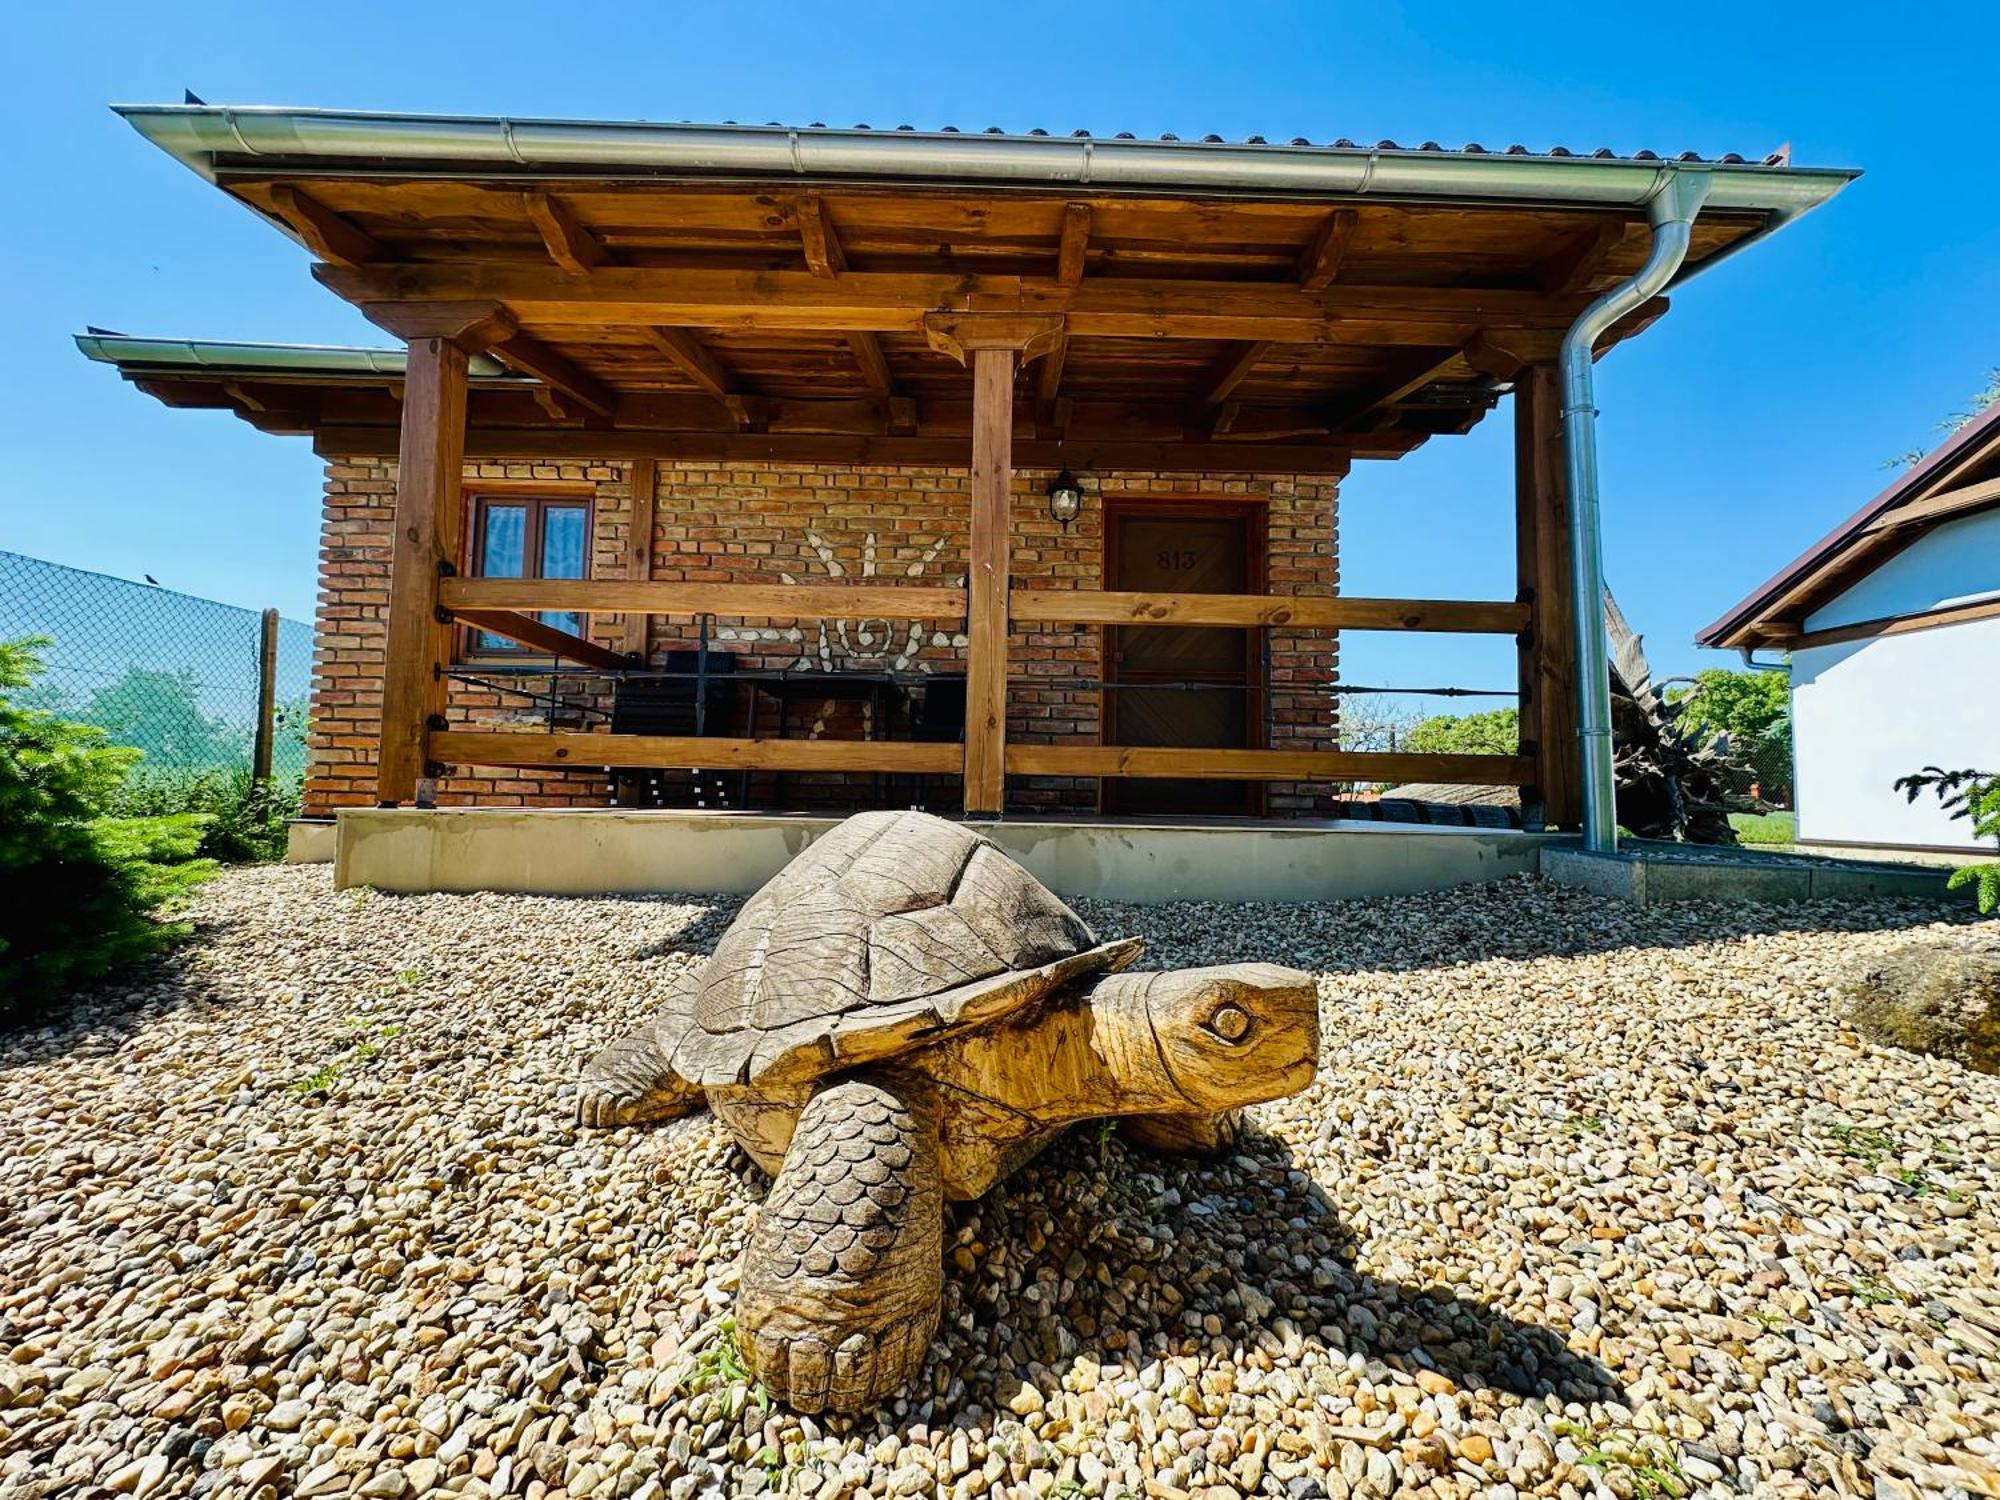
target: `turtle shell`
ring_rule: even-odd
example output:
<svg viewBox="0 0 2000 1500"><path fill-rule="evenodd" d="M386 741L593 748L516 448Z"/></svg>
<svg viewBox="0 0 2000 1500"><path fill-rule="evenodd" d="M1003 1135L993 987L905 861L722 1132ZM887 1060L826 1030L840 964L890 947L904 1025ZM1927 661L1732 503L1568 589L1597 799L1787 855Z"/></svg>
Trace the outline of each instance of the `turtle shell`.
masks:
<svg viewBox="0 0 2000 1500"><path fill-rule="evenodd" d="M917 812L868 812L848 819L802 852L748 900L695 982L691 1001L661 1037L681 1078L702 1087L800 1082L902 1053L1015 1012L1080 974L1125 968L1142 950L1137 939L1102 945L1082 920L1011 858L964 826Z"/></svg>

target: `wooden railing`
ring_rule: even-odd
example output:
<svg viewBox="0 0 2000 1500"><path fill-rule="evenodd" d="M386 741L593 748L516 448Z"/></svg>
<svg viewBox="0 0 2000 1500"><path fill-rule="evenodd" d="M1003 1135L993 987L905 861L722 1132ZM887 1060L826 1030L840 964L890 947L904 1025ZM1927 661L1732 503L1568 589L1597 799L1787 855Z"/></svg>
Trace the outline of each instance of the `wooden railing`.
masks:
<svg viewBox="0 0 2000 1500"><path fill-rule="evenodd" d="M449 577L438 582L439 604L460 619L591 665L630 665L623 655L541 623L529 611L802 619L944 619L964 616L968 591L951 587L835 583L790 585L603 580L519 580ZM428 735L429 758L447 763L513 767L622 766L748 770L948 774L961 772L971 746L945 743L437 730ZM1529 625L1529 605L1509 602L1266 595L1177 595L1091 590L1018 590L1010 597L1009 623L1090 626L1198 626L1516 634ZM1273 781L1364 782L1431 781L1440 783L1527 786L1535 782L1535 763L1526 755L1447 755L1329 750L1132 747L1097 745L1003 745L997 746L1007 774L1088 777L1185 777Z"/></svg>

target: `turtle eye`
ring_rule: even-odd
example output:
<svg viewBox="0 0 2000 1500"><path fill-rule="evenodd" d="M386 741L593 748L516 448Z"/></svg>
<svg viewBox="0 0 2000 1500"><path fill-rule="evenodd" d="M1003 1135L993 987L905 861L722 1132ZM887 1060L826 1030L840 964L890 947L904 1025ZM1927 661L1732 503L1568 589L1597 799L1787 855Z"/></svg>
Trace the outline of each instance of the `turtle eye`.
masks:
<svg viewBox="0 0 2000 1500"><path fill-rule="evenodd" d="M1208 1028L1225 1041L1238 1042L1248 1033L1251 1025L1250 1018L1244 1010L1232 1004L1226 1004L1215 1011L1208 1021Z"/></svg>

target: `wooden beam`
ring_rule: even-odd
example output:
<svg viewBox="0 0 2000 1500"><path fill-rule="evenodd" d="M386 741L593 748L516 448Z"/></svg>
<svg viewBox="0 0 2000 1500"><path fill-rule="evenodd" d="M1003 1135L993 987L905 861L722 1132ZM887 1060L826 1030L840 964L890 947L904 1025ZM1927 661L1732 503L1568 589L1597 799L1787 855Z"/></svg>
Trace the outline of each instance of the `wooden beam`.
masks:
<svg viewBox="0 0 2000 1500"><path fill-rule="evenodd" d="M966 456L963 437L695 431L611 427L595 429L520 426L472 428L465 449L470 457L504 459L562 458L619 461L645 456L671 461L810 463L964 468ZM1193 475L1221 473L1345 475L1355 457L1394 458L1422 444L1422 434L1392 431L1342 439L1336 443L1249 443L1128 440L1088 436L1016 442L1013 453L1017 467L1038 469L1136 470ZM383 426L320 425L314 429L314 451L326 458L394 457L397 451L395 429Z"/></svg>
<svg viewBox="0 0 2000 1500"><path fill-rule="evenodd" d="M1068 351L1068 337L1064 336L1056 339L1040 362L1036 373L1036 401L1035 424L1038 438L1048 439L1059 436L1057 407Z"/></svg>
<svg viewBox="0 0 2000 1500"><path fill-rule="evenodd" d="M1066 337L1062 314L986 312L933 312L925 315L921 324L929 346L963 363L971 363L970 356L976 352L999 349L1015 353L1022 364L1049 352ZM975 395L974 430L977 434L978 403Z"/></svg>
<svg viewBox="0 0 2000 1500"><path fill-rule="evenodd" d="M585 666L619 669L632 665L623 654L559 629L529 615L505 610L452 610L457 620L474 628L502 636L534 650L565 658Z"/></svg>
<svg viewBox="0 0 2000 1500"><path fill-rule="evenodd" d="M1580 826L1582 812L1580 751L1568 505L1568 482L1558 369L1542 363L1521 371L1515 386L1515 495L1519 597L1530 613L1521 634L1518 661L1519 718L1524 751L1532 755L1544 823L1567 830Z"/></svg>
<svg viewBox="0 0 2000 1500"><path fill-rule="evenodd" d="M834 330L920 333L928 313L969 311L1067 315L1070 336L1257 340L1305 344L1382 345L1461 344L1482 328L1540 332L1558 340L1587 300L1513 290L1339 285L1317 292L1286 284L1202 280L1089 277L1073 288L1048 278L921 272L849 272L825 278L801 272L610 266L582 278L532 265L486 263L354 268L316 265L315 278L356 304L467 300L505 303L527 326L608 327L648 324L758 331Z"/></svg>
<svg viewBox="0 0 2000 1500"><path fill-rule="evenodd" d="M1535 773L1532 761L1520 756L1419 754L1409 753L1080 745L1022 745L1007 748L1006 771L1019 775L1178 778L1344 782L1393 782L1418 781L1468 785L1529 785Z"/></svg>
<svg viewBox="0 0 2000 1500"><path fill-rule="evenodd" d="M2000 505L2000 478L1925 495L1902 506L1884 512L1864 528L1864 535L1887 533L1920 523L1927 523Z"/></svg>
<svg viewBox="0 0 2000 1500"><path fill-rule="evenodd" d="M552 260L565 271L573 275L585 275L597 267L611 263L611 255L598 239L578 221L564 200L544 191L530 190L522 194L524 209L540 235Z"/></svg>
<svg viewBox="0 0 2000 1500"><path fill-rule="evenodd" d="M510 367L533 376L598 415L608 417L616 411L617 397L609 386L577 365L565 355L527 335L518 333L493 345L489 352Z"/></svg>
<svg viewBox="0 0 2000 1500"><path fill-rule="evenodd" d="M569 767L596 772L612 766L759 770L949 774L960 769L959 747L954 744L872 740L799 739L760 740L737 738L552 732L453 731L433 735L433 753L448 764L508 767Z"/></svg>
<svg viewBox="0 0 2000 1500"><path fill-rule="evenodd" d="M1483 331L1468 342L1460 352L1468 367L1475 372L1503 382L1512 382L1528 360L1491 334Z"/></svg>
<svg viewBox="0 0 2000 1500"><path fill-rule="evenodd" d="M797 219L805 259L809 270L817 278L834 278L847 269L844 253L836 232L822 200L815 195L800 199L797 210Z"/></svg>
<svg viewBox="0 0 2000 1500"><path fill-rule="evenodd" d="M1462 356L1462 345L1448 348L1417 349L1398 352L1377 385L1352 396L1336 400L1323 409L1328 429L1336 430L1393 405L1438 379Z"/></svg>
<svg viewBox="0 0 2000 1500"><path fill-rule="evenodd" d="M1203 377L1197 395L1198 404L1213 406L1225 401L1272 348L1270 341L1252 341L1228 350L1213 363Z"/></svg>
<svg viewBox="0 0 2000 1500"><path fill-rule="evenodd" d="M505 306L490 300L430 302L385 302L364 304L360 310L369 319L406 342L439 337L448 339L470 356L489 351L496 343L519 334L518 322Z"/></svg>
<svg viewBox="0 0 2000 1500"><path fill-rule="evenodd" d="M1064 286L1074 287L1080 283L1084 276L1088 243L1092 224L1093 211L1088 203L1069 203L1064 206L1059 241L1057 279Z"/></svg>
<svg viewBox="0 0 2000 1500"><path fill-rule="evenodd" d="M455 577L440 584L439 599L452 612L499 610L696 615L705 613L734 618L926 620L956 618L966 613L967 591L948 587L872 584L752 584L603 579L559 580Z"/></svg>
<svg viewBox="0 0 2000 1500"><path fill-rule="evenodd" d="M465 351L447 338L415 340L409 347L398 465L377 770L377 796L382 805L435 801L427 739L442 724L446 705L446 670L452 659L454 628L438 611L440 574L461 561L464 506L462 488L467 359Z"/></svg>
<svg viewBox="0 0 2000 1500"><path fill-rule="evenodd" d="M638 330L646 341L709 396L721 401L739 392L734 379L704 343L687 329L647 326Z"/></svg>
<svg viewBox="0 0 2000 1500"><path fill-rule="evenodd" d="M987 347L972 350L974 393L968 586L968 670L964 756L964 811L969 815L998 815L1003 809L1006 746L1013 394L1018 355L1011 348Z"/></svg>
<svg viewBox="0 0 2000 1500"><path fill-rule="evenodd" d="M1519 602L1332 597L1301 595L1234 595L1168 594L1070 589L1017 591L1012 595L1011 617L1016 623L1102 625L1278 627L1427 632L1515 634L1528 625L1529 607Z"/></svg>
<svg viewBox="0 0 2000 1500"><path fill-rule="evenodd" d="M1933 629L1985 619L2000 618L2000 601L1990 599L1969 604L1943 607L1905 615L1882 617L1800 634L1773 643L1793 651Z"/></svg>
<svg viewBox="0 0 2000 1500"><path fill-rule="evenodd" d="M625 572L628 582L651 583L658 484L658 463L651 457L632 459L629 466L630 503L625 560ZM624 614L622 644L624 651L642 662L648 658L650 646L650 617L642 611L629 611Z"/></svg>
<svg viewBox="0 0 2000 1500"><path fill-rule="evenodd" d="M1297 280L1303 290L1316 292L1327 288L1337 277L1348 246L1358 225L1358 213L1351 209L1338 209L1331 212L1302 254L1297 265Z"/></svg>
<svg viewBox="0 0 2000 1500"><path fill-rule="evenodd" d="M324 261L343 267L357 267L390 260L392 255L378 240L304 191L287 184L275 184L269 189L272 206L314 254Z"/></svg>
<svg viewBox="0 0 2000 1500"><path fill-rule="evenodd" d="M1560 251L1540 263L1533 274L1543 293L1552 295L1585 291L1601 271L1605 262L1621 245L1628 227L1624 219L1611 219L1585 230L1571 238Z"/></svg>
<svg viewBox="0 0 2000 1500"><path fill-rule="evenodd" d="M869 332L851 332L846 336L865 383L871 391L885 398L895 395L896 387L877 335Z"/></svg>

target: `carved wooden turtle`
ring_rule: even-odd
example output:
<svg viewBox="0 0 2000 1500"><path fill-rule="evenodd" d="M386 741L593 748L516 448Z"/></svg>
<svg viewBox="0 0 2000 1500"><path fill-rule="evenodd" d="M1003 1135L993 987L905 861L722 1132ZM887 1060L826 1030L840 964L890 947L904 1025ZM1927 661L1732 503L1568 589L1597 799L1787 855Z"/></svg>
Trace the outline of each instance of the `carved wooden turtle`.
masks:
<svg viewBox="0 0 2000 1500"><path fill-rule="evenodd" d="M1243 964L1166 973L1119 973L1141 953L1137 939L1106 943L1019 865L971 830L918 812L853 816L816 842L749 899L707 963L676 990L651 1022L597 1054L584 1077L578 1117L593 1127L670 1118L708 1104L775 1182L744 1254L736 1319L742 1353L768 1389L801 1411L864 1409L899 1388L921 1364L940 1310L943 1199L974 1199L1074 1122L1118 1115L1141 1143L1164 1149L1216 1149L1235 1140L1238 1108L1302 1089L1317 1067L1317 1003L1310 975L1267 964Z"/></svg>

